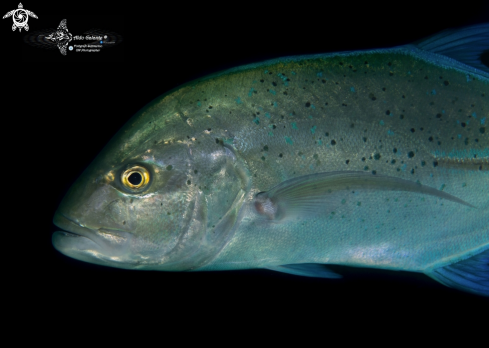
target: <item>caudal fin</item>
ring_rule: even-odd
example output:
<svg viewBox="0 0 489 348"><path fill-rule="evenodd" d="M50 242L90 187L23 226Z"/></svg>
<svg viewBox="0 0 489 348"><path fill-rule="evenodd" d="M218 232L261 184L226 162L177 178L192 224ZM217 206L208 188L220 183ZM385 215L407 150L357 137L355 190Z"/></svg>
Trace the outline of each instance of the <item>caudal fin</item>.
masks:
<svg viewBox="0 0 489 348"><path fill-rule="evenodd" d="M484 296L489 296L489 248L483 252L465 260L443 267L435 269L427 273L427 275L447 286L460 290Z"/></svg>

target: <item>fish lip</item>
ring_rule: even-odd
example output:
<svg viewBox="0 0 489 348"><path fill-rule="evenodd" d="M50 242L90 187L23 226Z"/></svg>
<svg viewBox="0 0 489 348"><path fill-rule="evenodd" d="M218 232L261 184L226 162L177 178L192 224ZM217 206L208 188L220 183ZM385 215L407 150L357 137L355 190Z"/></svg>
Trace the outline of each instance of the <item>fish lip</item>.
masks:
<svg viewBox="0 0 489 348"><path fill-rule="evenodd" d="M84 237L89 239L98 244L96 240L94 239L92 234L94 230L84 226L73 219L67 216L60 212L56 212L53 218L53 223L62 230L57 232L61 233L67 237Z"/></svg>

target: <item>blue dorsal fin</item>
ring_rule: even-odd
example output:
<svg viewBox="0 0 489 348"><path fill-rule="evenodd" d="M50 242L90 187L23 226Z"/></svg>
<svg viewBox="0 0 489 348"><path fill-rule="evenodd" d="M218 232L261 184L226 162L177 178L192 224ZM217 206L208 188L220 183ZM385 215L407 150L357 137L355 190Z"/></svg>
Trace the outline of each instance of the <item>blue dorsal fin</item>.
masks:
<svg viewBox="0 0 489 348"><path fill-rule="evenodd" d="M489 23L458 29L450 29L442 32L415 44L417 48L434 53L446 56L465 64L475 68L489 73L489 68L482 63L481 57L484 52L489 49Z"/></svg>
<svg viewBox="0 0 489 348"><path fill-rule="evenodd" d="M485 296L489 296L489 248L483 252L467 259L447 266L435 269L427 273L427 275L443 284L456 289Z"/></svg>
<svg viewBox="0 0 489 348"><path fill-rule="evenodd" d="M301 276L313 277L324 278L342 278L342 276L328 269L325 265L321 264L309 263L302 264L293 264L283 265L272 267L267 267L267 269L275 271Z"/></svg>

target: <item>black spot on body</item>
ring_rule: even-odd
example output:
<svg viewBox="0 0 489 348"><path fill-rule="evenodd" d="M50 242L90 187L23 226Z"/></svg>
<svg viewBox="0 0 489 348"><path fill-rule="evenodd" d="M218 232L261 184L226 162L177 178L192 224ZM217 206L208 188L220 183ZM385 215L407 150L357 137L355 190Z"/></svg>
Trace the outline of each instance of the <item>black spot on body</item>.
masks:
<svg viewBox="0 0 489 348"><path fill-rule="evenodd" d="M306 102L305 106L308 107L310 107L311 103L310 102Z"/></svg>
<svg viewBox="0 0 489 348"><path fill-rule="evenodd" d="M413 158L415 155L413 151L411 151L408 153L408 157L410 158Z"/></svg>
<svg viewBox="0 0 489 348"><path fill-rule="evenodd" d="M331 145L336 145L336 141L334 140L332 140L331 143Z"/></svg>
<svg viewBox="0 0 489 348"><path fill-rule="evenodd" d="M375 160L379 160L381 157L382 156L378 153L376 153L375 155L374 153L374 158Z"/></svg>

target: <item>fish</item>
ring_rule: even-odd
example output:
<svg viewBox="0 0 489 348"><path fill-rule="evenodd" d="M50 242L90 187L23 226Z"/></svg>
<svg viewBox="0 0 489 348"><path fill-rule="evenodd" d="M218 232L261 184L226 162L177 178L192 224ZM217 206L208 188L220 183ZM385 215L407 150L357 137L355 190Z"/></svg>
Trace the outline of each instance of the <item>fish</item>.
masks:
<svg viewBox="0 0 489 348"><path fill-rule="evenodd" d="M482 296L489 296L489 134L486 130L489 106L489 69L480 58L489 48L489 23L466 28L449 30L413 44L381 49L280 58L230 69L192 81L167 92L144 107L123 126L69 189L53 217L54 224L61 229L52 234L52 245L62 254L86 262L124 269L170 271L205 271L251 269L259 268L307 277L340 278L328 265L337 265L420 272L447 286Z"/></svg>

